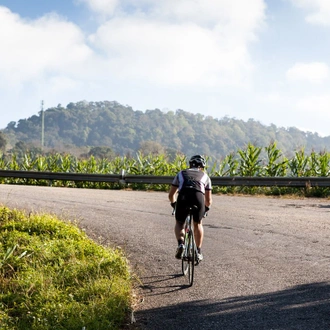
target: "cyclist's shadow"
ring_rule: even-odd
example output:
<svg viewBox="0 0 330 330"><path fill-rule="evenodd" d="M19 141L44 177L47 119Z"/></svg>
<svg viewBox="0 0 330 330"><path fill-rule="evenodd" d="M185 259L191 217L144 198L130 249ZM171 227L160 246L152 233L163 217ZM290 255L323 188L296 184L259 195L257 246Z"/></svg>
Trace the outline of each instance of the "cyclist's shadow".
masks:
<svg viewBox="0 0 330 330"><path fill-rule="evenodd" d="M186 289L190 287L186 280L182 273L177 274L161 275L157 275L146 277L139 278L142 283L140 286L144 293L148 296L160 295L181 290ZM173 281L180 283L173 284ZM174 280L178 279L178 281Z"/></svg>

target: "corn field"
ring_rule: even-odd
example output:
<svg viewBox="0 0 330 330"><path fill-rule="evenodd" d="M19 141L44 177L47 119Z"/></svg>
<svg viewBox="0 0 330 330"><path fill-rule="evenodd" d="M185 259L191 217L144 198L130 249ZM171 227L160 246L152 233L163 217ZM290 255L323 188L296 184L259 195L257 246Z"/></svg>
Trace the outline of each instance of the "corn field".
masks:
<svg viewBox="0 0 330 330"><path fill-rule="evenodd" d="M16 155L7 156L0 153L0 170L9 170L77 173L102 174L120 174L123 169L126 174L137 175L148 175L173 176L179 171L187 167L189 158L183 155L177 155L170 161L166 155L144 155L137 153L136 157L116 157L110 160L106 159L99 159L92 156L87 159L79 159L71 155L55 154L45 156L28 153L20 157ZM282 152L277 147L275 142L266 147L260 147L249 144L246 147L228 155L223 159L213 159L208 156L206 170L209 176L272 177L328 177L330 172L330 153L326 152L306 154L303 149L295 152L293 157L289 159L283 156ZM330 195L330 189L317 187L305 188L266 187L242 187L214 187L213 192L226 194L230 193L261 194L275 195L294 194L306 196L326 197ZM59 186L81 188L110 189L131 189L167 191L170 186L157 184L132 184L124 187L117 183L87 182L78 182L54 180L51 186ZM0 178L0 184L50 185L48 180L41 180L14 178Z"/></svg>

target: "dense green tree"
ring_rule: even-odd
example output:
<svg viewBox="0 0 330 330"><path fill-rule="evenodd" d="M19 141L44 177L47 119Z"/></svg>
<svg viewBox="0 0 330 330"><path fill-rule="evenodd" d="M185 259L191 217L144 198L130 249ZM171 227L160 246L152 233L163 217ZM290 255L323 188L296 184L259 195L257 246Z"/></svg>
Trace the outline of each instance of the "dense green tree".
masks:
<svg viewBox="0 0 330 330"><path fill-rule="evenodd" d="M4 152L6 150L7 140L4 133L0 131L0 150Z"/></svg>
<svg viewBox="0 0 330 330"><path fill-rule="evenodd" d="M115 154L111 148L107 147L92 147L89 152L88 151L87 157L94 156L95 158L104 159L108 159L110 160L114 158L115 156Z"/></svg>
<svg viewBox="0 0 330 330"><path fill-rule="evenodd" d="M139 150L142 154L143 155L157 155L164 154L164 148L160 143L153 141L142 141L140 145L140 149Z"/></svg>
<svg viewBox="0 0 330 330"><path fill-rule="evenodd" d="M100 147L109 148L116 154L122 155L135 154L142 147L153 152L153 148L180 152L184 154L203 153L219 159L240 149L245 149L249 143L259 147L264 147L275 142L277 146L286 157L291 157L298 150L304 147L305 153L326 151L330 144L330 137L321 137L315 133L301 131L293 127L288 128L278 127L274 125L266 126L251 118L247 122L226 116L218 119L200 114L193 114L181 109L165 112L158 109L142 111L133 109L129 106L125 106L115 101L91 102L82 101L75 103L71 102L65 108L61 105L44 111L44 138L45 148L66 152L70 148L76 148L85 149L80 153L84 153L91 148ZM27 144L40 148L41 130L41 119L40 113L27 119L22 119L17 122L10 122L3 131L7 138L9 146L15 146L16 142L23 141Z"/></svg>

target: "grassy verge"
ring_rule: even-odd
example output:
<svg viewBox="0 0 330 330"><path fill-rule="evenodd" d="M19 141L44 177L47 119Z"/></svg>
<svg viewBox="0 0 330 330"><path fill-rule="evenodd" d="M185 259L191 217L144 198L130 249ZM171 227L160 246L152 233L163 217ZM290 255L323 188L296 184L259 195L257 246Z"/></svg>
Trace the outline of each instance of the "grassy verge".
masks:
<svg viewBox="0 0 330 330"><path fill-rule="evenodd" d="M54 329L58 330L89 329L120 329L130 310L131 300L132 280L127 261L125 257L120 250L114 250L100 246L88 238L86 234L73 224L63 222L52 216L41 214L28 214L0 206L0 329L7 330L22 329L41 330Z"/></svg>

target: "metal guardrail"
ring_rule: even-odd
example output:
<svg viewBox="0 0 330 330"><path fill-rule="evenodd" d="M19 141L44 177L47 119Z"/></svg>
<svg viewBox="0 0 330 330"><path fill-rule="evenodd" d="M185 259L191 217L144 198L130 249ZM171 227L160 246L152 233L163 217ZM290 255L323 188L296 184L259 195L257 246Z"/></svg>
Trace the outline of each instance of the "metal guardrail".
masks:
<svg viewBox="0 0 330 330"><path fill-rule="evenodd" d="M75 173L53 172L25 171L5 170L0 170L0 178L8 177L13 178L20 178L40 180L47 180L51 181L56 180L70 181L101 182L108 182L126 184L130 183L153 184L171 184L174 177L172 176L135 175L126 175L124 170L119 174L95 174ZM269 187L273 186L282 187L330 187L330 177L246 177L217 177L211 177L213 187L214 186L260 186Z"/></svg>
<svg viewBox="0 0 330 330"><path fill-rule="evenodd" d="M259 186L270 187L274 186L281 187L330 187L330 177L267 177L212 177L212 184L220 186Z"/></svg>

